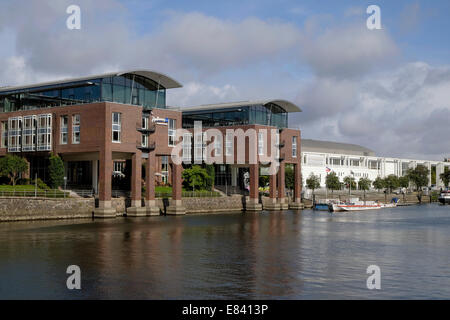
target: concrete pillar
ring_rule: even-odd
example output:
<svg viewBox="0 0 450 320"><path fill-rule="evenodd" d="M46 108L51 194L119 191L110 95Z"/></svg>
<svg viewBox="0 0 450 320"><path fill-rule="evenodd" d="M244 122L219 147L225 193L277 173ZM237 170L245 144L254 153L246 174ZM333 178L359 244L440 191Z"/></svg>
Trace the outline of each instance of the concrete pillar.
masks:
<svg viewBox="0 0 450 320"><path fill-rule="evenodd" d="M262 206L259 202L259 165L257 164L251 164L250 167L250 197L249 202L246 206L246 210L249 211L260 211L262 210Z"/></svg>
<svg viewBox="0 0 450 320"><path fill-rule="evenodd" d="M138 151L132 155L131 166L132 164L131 185L131 207L127 209L127 215L135 217L140 216L147 216L146 208L142 208L142 201L141 197L142 191L142 151Z"/></svg>
<svg viewBox="0 0 450 320"><path fill-rule="evenodd" d="M147 159L146 166L146 208L148 216L154 216L160 214L160 209L156 206L155 191L155 181L156 163L156 159L155 152L150 152Z"/></svg>
<svg viewBox="0 0 450 320"><path fill-rule="evenodd" d="M112 157L112 153L110 147L106 144L103 150L100 151L99 156L99 207L94 210L94 217L103 218L111 218L116 216L116 210L112 207L111 198L112 176L112 168L113 164Z"/></svg>
<svg viewBox="0 0 450 320"><path fill-rule="evenodd" d="M277 202L277 175L275 174L269 176L269 200L268 204L264 207L265 210L276 211L276 210L280 210L280 206Z"/></svg>
<svg viewBox="0 0 450 320"><path fill-rule="evenodd" d="M429 169L428 180L428 187L431 187L432 183L432 178L431 171L432 167L430 162L428 162L427 165L428 171Z"/></svg>
<svg viewBox="0 0 450 320"><path fill-rule="evenodd" d="M301 165L299 161L298 163L294 165L294 197L293 201L289 206L290 209L296 210L301 209L303 208L303 204L301 202L301 196L302 182L301 169Z"/></svg>
<svg viewBox="0 0 450 320"><path fill-rule="evenodd" d="M285 193L285 163L281 162L279 167L278 174L278 201L281 210L287 210L288 208L288 204L286 200Z"/></svg>
<svg viewBox="0 0 450 320"><path fill-rule="evenodd" d="M169 207L166 208L166 213L169 215L183 215L186 213L186 209L182 205L182 176L181 178L182 170L182 166L179 164L171 163L172 175L172 199L170 203Z"/></svg>
<svg viewBox="0 0 450 320"><path fill-rule="evenodd" d="M238 184L238 168L232 166L231 169L231 181L232 187L236 187Z"/></svg>
<svg viewBox="0 0 450 320"><path fill-rule="evenodd" d="M99 193L98 192L98 160L93 160L92 162L91 160L92 170L92 189L93 189L95 194Z"/></svg>
<svg viewBox="0 0 450 320"><path fill-rule="evenodd" d="M443 163L438 163L436 166L436 186L439 188L445 188L444 183L440 178L440 176L443 172L444 173L445 168Z"/></svg>

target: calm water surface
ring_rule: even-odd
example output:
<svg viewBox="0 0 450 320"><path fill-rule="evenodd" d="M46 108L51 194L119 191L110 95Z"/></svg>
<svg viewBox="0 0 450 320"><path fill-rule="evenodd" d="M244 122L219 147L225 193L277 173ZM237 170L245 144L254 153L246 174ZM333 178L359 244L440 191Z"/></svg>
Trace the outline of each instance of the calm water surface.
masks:
<svg viewBox="0 0 450 320"><path fill-rule="evenodd" d="M208 215L144 218L121 218L106 221L94 220L0 223L0 299L7 299L209 299L382 299L387 298L410 299L450 299L450 206L425 205L359 213L335 213L304 211L298 212ZM82 273L82 291L69 291L66 287L66 268L70 265L79 265ZM366 268L374 264L380 266L382 274L382 290L375 292L366 288Z"/></svg>

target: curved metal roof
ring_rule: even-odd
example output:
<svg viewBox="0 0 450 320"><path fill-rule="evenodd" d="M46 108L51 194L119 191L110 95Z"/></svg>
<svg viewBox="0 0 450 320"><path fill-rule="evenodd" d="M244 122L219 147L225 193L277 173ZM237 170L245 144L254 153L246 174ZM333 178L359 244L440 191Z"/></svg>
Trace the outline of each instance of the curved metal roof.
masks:
<svg viewBox="0 0 450 320"><path fill-rule="evenodd" d="M372 150L365 147L354 144L343 143L326 141L313 140L307 139L302 139L301 144L302 152L330 153L337 154L349 155L362 156L375 156L375 152Z"/></svg>
<svg viewBox="0 0 450 320"><path fill-rule="evenodd" d="M223 109L248 106L262 105L266 106L272 104L276 105L280 107L289 113L302 112L302 110L298 106L291 102L286 100L278 99L272 100L264 100L250 101L246 101L227 103L215 104L203 105L191 107L181 108L181 111L199 111L208 110Z"/></svg>
<svg viewBox="0 0 450 320"><path fill-rule="evenodd" d="M130 70L132 71L117 72L107 73L98 75L94 75L85 77L73 78L56 81L47 82L34 84L30 85L9 87L0 87L0 93L10 91L17 90L21 90L40 87L57 85L64 84L72 82L85 81L102 78L108 77L119 76L129 74L142 76L152 80L159 84L163 87L167 89L176 88L180 88L183 86L181 84L172 78L164 74L158 72L147 70Z"/></svg>

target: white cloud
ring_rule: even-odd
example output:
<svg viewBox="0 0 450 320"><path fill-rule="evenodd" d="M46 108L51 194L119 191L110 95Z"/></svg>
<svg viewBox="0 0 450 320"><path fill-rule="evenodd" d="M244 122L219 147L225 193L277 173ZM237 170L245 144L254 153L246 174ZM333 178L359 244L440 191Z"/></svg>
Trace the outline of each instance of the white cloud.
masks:
<svg viewBox="0 0 450 320"><path fill-rule="evenodd" d="M168 96L168 104L171 106L189 106L234 101L238 100L241 95L236 87L230 84L227 84L220 87L205 84L197 82L190 82L185 84L183 88L175 90Z"/></svg>
<svg viewBox="0 0 450 320"><path fill-rule="evenodd" d="M351 80L348 84L354 94L342 93L346 97L353 97L345 107L334 109L334 105L340 106L339 96L336 92L324 93L334 86L332 82L323 83L316 79L313 85L315 89L324 94L320 100L311 99L308 104L304 106L306 117L298 117L303 126L303 131L309 137L349 142L361 144L376 150L380 155L442 160L450 150L450 140L441 138L450 136L450 66L433 67L423 62L418 62L404 65L390 72L386 72L373 76L369 76L361 80ZM338 88L343 84L336 79L334 85ZM301 100L300 96L298 103L306 102Z"/></svg>

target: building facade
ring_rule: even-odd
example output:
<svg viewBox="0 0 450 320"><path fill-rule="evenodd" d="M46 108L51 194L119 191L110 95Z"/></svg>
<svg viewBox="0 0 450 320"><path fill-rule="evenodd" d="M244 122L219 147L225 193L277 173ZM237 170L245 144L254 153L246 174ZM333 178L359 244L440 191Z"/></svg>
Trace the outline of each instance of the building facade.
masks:
<svg viewBox="0 0 450 320"><path fill-rule="evenodd" d="M170 173L173 200L168 209L168 213L182 213L181 194L181 166L170 162L170 156L175 143L175 130L181 128L181 112L166 109L166 90L181 87L178 82L160 73L144 70L113 73L28 86L0 88L0 125L1 142L0 155L15 154L25 157L29 164L28 177L48 180L47 164L50 153L59 154L65 163L66 175L69 185L89 185L98 195L99 202L94 215L100 217L111 217L117 215L111 203L113 176L125 167L129 170L129 187L131 191L131 207L127 210L129 215L159 214L159 208L155 208L155 176L162 166L161 158L168 161L166 171ZM145 206L142 200L142 165L145 161Z"/></svg>
<svg viewBox="0 0 450 320"><path fill-rule="evenodd" d="M322 189L325 188L325 181L328 171L336 173L342 183L345 177L350 176L354 177L356 182L361 178L367 178L373 181L378 177L384 178L390 175L395 175L398 177L404 176L409 168L415 168L418 164L423 165L428 168L430 172L428 186L435 184L437 188L443 188L444 184L440 178L440 174L444 172L446 168L450 169L450 163L445 161L416 160L385 157L380 157L376 156L374 151L358 145L305 139L302 142L302 160L303 176L305 180L312 174L319 176ZM436 171L436 182L432 181L432 171Z"/></svg>
<svg viewBox="0 0 450 320"><path fill-rule="evenodd" d="M299 107L287 101L281 100L267 100L208 105L187 108L183 108L183 126L185 133L183 150L192 150L183 153L183 162L201 164L206 162L215 166L215 187L227 192L241 193L247 190L249 194L249 200L246 206L246 210L261 210L262 206L259 197L259 175L269 175L269 203L264 209L275 210L291 208L299 208L301 204L301 162L300 155L301 135L300 130L288 129L288 117L289 113L301 111ZM291 203L287 202L285 183L285 166L292 166L294 174L294 192Z"/></svg>

